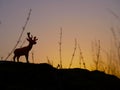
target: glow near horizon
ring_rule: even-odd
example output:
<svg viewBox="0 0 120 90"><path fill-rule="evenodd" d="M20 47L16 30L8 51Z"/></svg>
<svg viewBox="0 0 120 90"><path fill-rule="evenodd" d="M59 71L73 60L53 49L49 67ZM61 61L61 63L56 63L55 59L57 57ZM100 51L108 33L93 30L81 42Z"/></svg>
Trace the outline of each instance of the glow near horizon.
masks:
<svg viewBox="0 0 120 90"><path fill-rule="evenodd" d="M119 13L120 7L120 1L118 0L65 0L1 0L0 3L0 22L1 20L0 29L0 37L1 35L0 42L1 42L0 49L0 57L6 57L13 47L15 45L26 19L27 15L28 12L30 8L32 9L32 13L30 19L30 20L24 33L22 40L26 39L26 33L29 32L38 37L38 43L34 46L32 50L34 53L35 63L38 63L47 62L46 57L48 56L50 60L52 60L55 66L59 63L59 44L58 46L59 39L60 27L64 28L63 29L62 46L62 54L63 66L67 68L69 64L71 59L74 47L74 38L76 38L78 43L80 44L85 60L87 66L91 65L92 60L91 47L91 41L95 40L101 40L101 45L104 49L108 48L110 42L111 36L111 34L110 29L111 25L115 25L118 24L117 20L107 11L107 9L111 9L115 11L119 15L120 15L120 11ZM79 54L78 49L77 49L75 57L73 63L73 67L78 67ZM21 41L20 45L23 42Z"/></svg>

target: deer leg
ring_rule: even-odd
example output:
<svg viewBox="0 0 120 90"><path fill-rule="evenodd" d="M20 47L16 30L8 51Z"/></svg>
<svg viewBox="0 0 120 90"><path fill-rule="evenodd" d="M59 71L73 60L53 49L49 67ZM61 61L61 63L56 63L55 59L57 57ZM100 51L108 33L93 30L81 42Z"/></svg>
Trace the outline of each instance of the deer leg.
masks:
<svg viewBox="0 0 120 90"><path fill-rule="evenodd" d="M17 62L19 62L19 60L20 56L17 56Z"/></svg>
<svg viewBox="0 0 120 90"><path fill-rule="evenodd" d="M14 55L13 60L15 62L16 55Z"/></svg>
<svg viewBox="0 0 120 90"><path fill-rule="evenodd" d="M27 54L25 55L27 63L29 63L28 59L29 55Z"/></svg>

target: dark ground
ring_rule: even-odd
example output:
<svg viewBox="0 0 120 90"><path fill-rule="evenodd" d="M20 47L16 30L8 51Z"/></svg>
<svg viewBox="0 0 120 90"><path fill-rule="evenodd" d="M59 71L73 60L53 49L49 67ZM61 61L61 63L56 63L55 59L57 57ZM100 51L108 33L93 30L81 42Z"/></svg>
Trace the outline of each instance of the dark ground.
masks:
<svg viewBox="0 0 120 90"><path fill-rule="evenodd" d="M98 71L90 71L76 68L74 69L57 69L53 67L50 65L43 63L45 64L36 64L18 63L5 61L1 61L0 64L0 90L120 90L120 79L115 76L105 74L105 73Z"/></svg>

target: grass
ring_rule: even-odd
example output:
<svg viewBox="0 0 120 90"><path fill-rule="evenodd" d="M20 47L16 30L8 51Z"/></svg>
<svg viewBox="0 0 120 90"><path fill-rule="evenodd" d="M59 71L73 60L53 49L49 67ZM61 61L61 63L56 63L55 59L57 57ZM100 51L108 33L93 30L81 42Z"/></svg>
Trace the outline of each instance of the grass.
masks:
<svg viewBox="0 0 120 90"><path fill-rule="evenodd" d="M83 64L84 69L86 69L85 61L84 60L83 53L81 49L79 44L78 43L79 53L79 62L80 68L81 68Z"/></svg>
<svg viewBox="0 0 120 90"><path fill-rule="evenodd" d="M71 59L69 66L69 68L71 68L73 60L75 56L75 54L77 47L77 39L75 39L75 44L73 52Z"/></svg>
<svg viewBox="0 0 120 90"><path fill-rule="evenodd" d="M60 68L62 68L62 28L60 28L60 37L59 46L59 50L60 62Z"/></svg>

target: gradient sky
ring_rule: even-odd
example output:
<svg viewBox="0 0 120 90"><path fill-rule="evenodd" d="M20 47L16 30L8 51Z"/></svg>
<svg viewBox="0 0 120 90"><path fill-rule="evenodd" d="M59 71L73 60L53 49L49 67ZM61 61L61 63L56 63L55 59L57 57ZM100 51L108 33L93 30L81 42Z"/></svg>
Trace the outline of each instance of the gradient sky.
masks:
<svg viewBox="0 0 120 90"><path fill-rule="evenodd" d="M15 45L22 30L23 24L24 26L30 7L32 10L30 20L27 26L21 41L18 47L20 46L22 42L26 37L26 32L30 32L38 37L38 43L33 47L32 52L34 52L35 63L38 63L47 62L46 56L47 58L47 55L49 59L53 61L54 67L55 65L56 67L59 62L59 46L58 42L59 42L60 31L60 27L62 27L63 31L62 44L62 54L63 66L67 68L69 64L71 59L74 47L74 38L76 38L78 43L79 43L82 50L85 61L87 66L91 65L92 60L91 47L91 42L95 40L101 40L101 45L103 49L107 49L110 43L111 37L110 27L118 24L118 22L114 16L108 11L108 9L112 10L118 14L116 15L120 15L120 0L0 0L0 23L1 21L0 28L0 57L4 57L5 58ZM78 49L77 49L73 64L74 67L78 67L79 57L78 59L79 53ZM27 43L23 46L25 46L29 43ZM13 53L10 58L13 57ZM22 57L23 61L25 61L24 57L23 59ZM31 54L30 52L30 56L31 58ZM31 59L30 62L32 62Z"/></svg>

